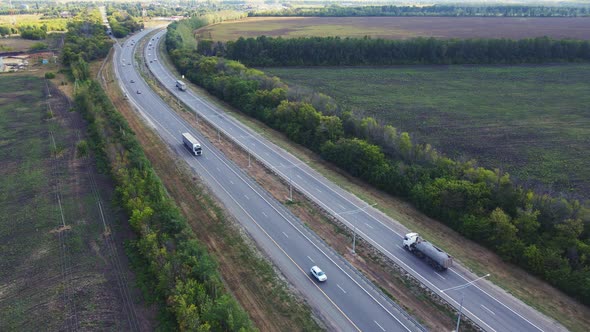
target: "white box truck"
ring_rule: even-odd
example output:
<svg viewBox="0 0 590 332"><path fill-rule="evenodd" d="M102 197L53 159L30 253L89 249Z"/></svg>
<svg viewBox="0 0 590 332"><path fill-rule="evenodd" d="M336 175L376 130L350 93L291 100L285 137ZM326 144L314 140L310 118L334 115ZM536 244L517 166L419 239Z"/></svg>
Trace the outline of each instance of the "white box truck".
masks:
<svg viewBox="0 0 590 332"><path fill-rule="evenodd" d="M202 148L199 142L189 133L183 133L182 135L184 144L190 152L196 156L202 154Z"/></svg>
<svg viewBox="0 0 590 332"><path fill-rule="evenodd" d="M176 86L179 90L184 91L187 89L186 84L180 80L177 80L176 82Z"/></svg>

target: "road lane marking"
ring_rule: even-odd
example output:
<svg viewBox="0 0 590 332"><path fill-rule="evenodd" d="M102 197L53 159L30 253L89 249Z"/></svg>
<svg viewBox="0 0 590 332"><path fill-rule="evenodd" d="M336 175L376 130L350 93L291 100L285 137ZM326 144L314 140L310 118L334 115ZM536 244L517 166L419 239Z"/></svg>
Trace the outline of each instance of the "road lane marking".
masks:
<svg viewBox="0 0 590 332"><path fill-rule="evenodd" d="M245 194L244 193L244 197L248 200L250 200L248 196Z"/></svg>
<svg viewBox="0 0 590 332"><path fill-rule="evenodd" d="M222 171L218 168L220 167L216 167L217 171L220 172Z"/></svg>
<svg viewBox="0 0 590 332"><path fill-rule="evenodd" d="M373 229L375 228L367 223L364 224L371 229Z"/></svg>
<svg viewBox="0 0 590 332"><path fill-rule="evenodd" d="M395 245L401 249L403 249L403 247L399 245Z"/></svg>
<svg viewBox="0 0 590 332"><path fill-rule="evenodd" d="M233 185L234 185L234 183L231 179L229 182Z"/></svg>
<svg viewBox="0 0 590 332"><path fill-rule="evenodd" d="M386 331L378 322L374 320L374 322L382 331Z"/></svg>
<svg viewBox="0 0 590 332"><path fill-rule="evenodd" d="M346 294L347 293L338 283L337 286L342 292Z"/></svg>
<svg viewBox="0 0 590 332"><path fill-rule="evenodd" d="M318 191L319 193L323 193L322 192L319 188L315 188L317 192Z"/></svg>
<svg viewBox="0 0 590 332"><path fill-rule="evenodd" d="M281 233L286 237L289 238L289 236L284 232Z"/></svg>
<svg viewBox="0 0 590 332"><path fill-rule="evenodd" d="M268 218L268 215L264 212L262 212L263 215Z"/></svg>
<svg viewBox="0 0 590 332"><path fill-rule="evenodd" d="M443 276L436 272L434 272L437 276L444 280L446 280Z"/></svg>
<svg viewBox="0 0 590 332"><path fill-rule="evenodd" d="M482 304L480 304L482 308L483 308L488 311L494 315L496 315L494 312Z"/></svg>
<svg viewBox="0 0 590 332"><path fill-rule="evenodd" d="M300 179L304 179L298 174L295 175Z"/></svg>
<svg viewBox="0 0 590 332"><path fill-rule="evenodd" d="M313 263L315 263L312 258L311 259L308 255L307 258Z"/></svg>

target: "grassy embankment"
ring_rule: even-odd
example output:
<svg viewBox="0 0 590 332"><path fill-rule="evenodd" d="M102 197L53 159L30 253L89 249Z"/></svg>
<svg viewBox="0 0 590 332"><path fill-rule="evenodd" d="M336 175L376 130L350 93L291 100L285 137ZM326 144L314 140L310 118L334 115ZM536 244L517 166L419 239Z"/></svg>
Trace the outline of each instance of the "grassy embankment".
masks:
<svg viewBox="0 0 590 332"><path fill-rule="evenodd" d="M417 141L429 143L452 157L476 159L481 165L506 171L521 182L534 186L542 185L549 190L565 191L586 199L590 198L590 157L586 152L590 135L590 117L586 111L590 101L590 84L587 79L590 74L590 65L585 64L546 66L463 66L441 67L344 68L316 68L309 70L302 68L270 68L266 71L283 79L289 83L304 86L333 96L340 104L411 133Z"/></svg>
<svg viewBox="0 0 590 332"><path fill-rule="evenodd" d="M123 254L111 236L111 230L119 227L112 222L119 219L106 203L99 212L98 201L108 202L110 185L107 179L96 173L91 159L77 154L77 145L83 138L84 127L78 115L68 112L69 104L65 96L50 85L51 96L47 98L47 87L44 80L34 75L0 75L0 184L0 281L0 330L6 331L43 329L49 331L87 329L105 329L128 330L131 324L137 324L136 314L130 312L137 309L137 298L127 289L129 274L119 259ZM146 319L142 327L150 327Z"/></svg>

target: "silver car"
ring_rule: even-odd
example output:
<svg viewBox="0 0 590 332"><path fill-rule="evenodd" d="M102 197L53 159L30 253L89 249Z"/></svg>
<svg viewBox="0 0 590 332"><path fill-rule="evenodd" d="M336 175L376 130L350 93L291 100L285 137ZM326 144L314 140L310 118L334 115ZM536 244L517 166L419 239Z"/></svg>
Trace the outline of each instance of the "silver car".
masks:
<svg viewBox="0 0 590 332"><path fill-rule="evenodd" d="M311 273L318 281L323 282L327 280L327 277L325 273L317 266L313 266L310 271Z"/></svg>

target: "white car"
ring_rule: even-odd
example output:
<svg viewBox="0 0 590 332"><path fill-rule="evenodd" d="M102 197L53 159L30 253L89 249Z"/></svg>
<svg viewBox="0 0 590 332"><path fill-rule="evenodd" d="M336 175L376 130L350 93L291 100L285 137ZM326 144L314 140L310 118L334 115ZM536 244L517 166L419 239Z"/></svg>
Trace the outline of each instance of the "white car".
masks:
<svg viewBox="0 0 590 332"><path fill-rule="evenodd" d="M319 281L322 282L327 280L327 277L325 273L317 266L313 266L310 271L313 276Z"/></svg>

